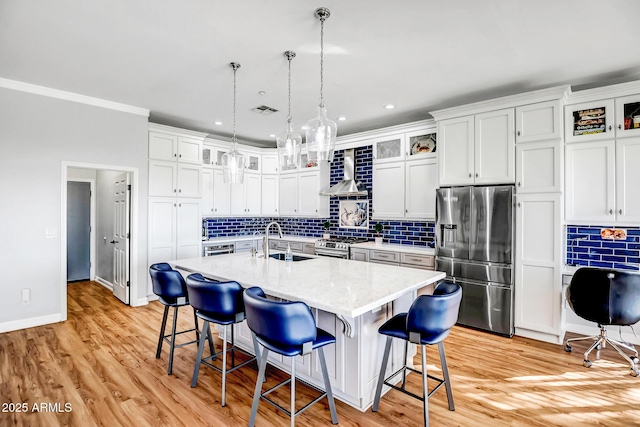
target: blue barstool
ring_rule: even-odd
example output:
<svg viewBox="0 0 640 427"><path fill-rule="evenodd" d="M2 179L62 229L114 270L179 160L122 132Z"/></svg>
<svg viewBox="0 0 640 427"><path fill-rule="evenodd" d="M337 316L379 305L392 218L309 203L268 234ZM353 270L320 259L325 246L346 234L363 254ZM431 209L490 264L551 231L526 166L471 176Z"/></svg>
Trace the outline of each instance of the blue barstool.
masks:
<svg viewBox="0 0 640 427"><path fill-rule="evenodd" d="M179 307L188 306L189 303L185 281L182 276L178 271L172 269L170 265L166 263L152 264L149 270L153 286L153 292L159 297L159 301L165 305L164 313L159 337L156 355L156 359L160 358L163 344L165 340L170 344L170 350L168 366L168 375L172 373L174 349L198 342L200 337L197 318L194 308L194 316L195 328L179 332L176 332ZM190 341L179 345L175 345L175 336L193 331L196 333L196 340ZM166 325L170 306L174 308L173 319L173 325L171 334L165 335Z"/></svg>
<svg viewBox="0 0 640 427"><path fill-rule="evenodd" d="M308 306L301 302L279 302L267 299L263 291L258 287L251 287L244 292L244 300L248 325L255 339L263 348L261 353L257 347L255 352L259 354L259 371L255 389L251 413L248 427L253 427L255 423L259 401L261 397L291 417L291 426L295 426L295 417L312 405L327 396L333 425L338 423L337 415L328 375L323 349L325 345L335 343L335 337L323 330L316 327L315 320ZM316 389L323 394L298 411L295 410L295 356L308 354L317 348L326 391ZM286 380L262 393L261 392L269 351L273 351L281 355L291 357L291 378ZM291 407L290 411L265 396L286 383L291 383Z"/></svg>
<svg viewBox="0 0 640 427"><path fill-rule="evenodd" d="M256 357L235 346L233 324L242 322L245 318L245 311L243 299L243 287L235 281L219 282L207 280L201 274L197 273L187 276L186 283L190 302L196 311L196 315L204 321L195 364L191 387L196 387L199 373L200 365L204 364L222 373L222 406L226 406L226 374L235 370L253 361ZM215 354L211 349L211 355L203 359L202 356L205 340L209 338L209 345L212 350L210 323L224 325L223 340L223 349ZM235 365L235 354L236 350L252 357L238 365ZM213 365L209 360L214 360L222 353L222 368ZM227 329L231 324L231 347L227 348ZM232 361L232 367L227 370L227 351L231 351Z"/></svg>
<svg viewBox="0 0 640 427"><path fill-rule="evenodd" d="M448 282L441 282L434 290L433 295L422 295L415 300L407 313L397 314L379 328L379 333L387 336L386 344L372 411L377 412L379 405L383 384L423 401L424 419L424 425L428 427L428 398L444 384L446 389L450 411L455 410L443 343L444 339L449 335L450 329L457 321L459 308L462 295L462 290L459 285ZM404 366L387 378L383 377L387 366L393 337L405 340L404 355ZM427 374L426 365L426 345L438 344L444 380ZM421 348L422 372L406 365L408 342L418 344ZM405 389L407 369L422 374L422 380L423 394L419 396ZM427 382L427 377L435 380L439 383L432 391L428 393ZM401 388L389 382L400 373L403 375Z"/></svg>

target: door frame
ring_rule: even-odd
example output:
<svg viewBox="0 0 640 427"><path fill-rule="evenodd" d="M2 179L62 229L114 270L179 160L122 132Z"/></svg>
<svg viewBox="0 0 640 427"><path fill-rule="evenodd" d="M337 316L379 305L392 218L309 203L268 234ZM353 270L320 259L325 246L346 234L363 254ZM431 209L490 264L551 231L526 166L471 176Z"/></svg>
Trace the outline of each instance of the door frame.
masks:
<svg viewBox="0 0 640 427"><path fill-rule="evenodd" d="M94 281L95 279L95 269L96 261L95 263L96 242L95 238L96 234L96 214L95 179L69 178L66 182L86 182L90 183L90 276L89 280ZM65 266L66 264L66 243L65 245ZM66 206L66 193L65 195L65 208ZM66 239L66 228L65 231L65 241ZM65 216L65 222L66 220L66 214ZM66 270L65 275L66 277Z"/></svg>
<svg viewBox="0 0 640 427"><path fill-rule="evenodd" d="M67 245L67 213L67 186L68 168L86 169L99 171L103 170L108 171L127 172L131 174L131 182L132 188L131 193L130 218L131 216L130 232L132 237L130 241L130 255L131 259L130 270L130 306L148 305L148 300L144 298L138 298L138 289L141 282L138 276L139 256L139 244L141 231L138 226L139 210L139 168L122 166L66 161L61 161L61 219L60 223L61 251L60 278L61 317L59 321L66 321L68 309L67 294L66 269L67 257L66 253Z"/></svg>

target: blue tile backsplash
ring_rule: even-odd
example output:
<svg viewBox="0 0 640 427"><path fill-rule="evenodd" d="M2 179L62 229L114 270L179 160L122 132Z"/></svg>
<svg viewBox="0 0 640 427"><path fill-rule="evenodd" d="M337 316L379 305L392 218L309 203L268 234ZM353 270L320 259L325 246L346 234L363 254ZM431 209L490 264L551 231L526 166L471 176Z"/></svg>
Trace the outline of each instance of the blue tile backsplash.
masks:
<svg viewBox="0 0 640 427"><path fill-rule="evenodd" d="M566 261L568 265L586 266L633 270L640 270L640 227L615 227L611 225L602 226L598 225L587 226L567 225L567 257ZM600 233L601 228L624 228L627 232L627 238L623 240L614 240L602 239Z"/></svg>
<svg viewBox="0 0 640 427"><path fill-rule="evenodd" d="M385 243L425 246L433 244L435 237L434 233L435 223L431 221L401 221L397 220L381 221L370 221L368 230L362 230L338 228L339 200L368 200L364 197L330 197L329 219L333 225L328 232L333 236L364 237L372 241L376 234L373 228L375 224L379 222L385 227L382 233ZM266 225L271 221L277 221L281 226L284 234L312 237L321 237L324 232L323 224L327 218L291 218L275 217L271 218L261 217L240 217L236 218L203 218L203 225L209 238L225 237L241 235L251 235L255 232L263 232ZM369 219L373 208L372 197L372 146L355 148L356 180L365 184L369 192ZM343 175L344 150L337 150L330 171L330 185L332 186L340 181Z"/></svg>

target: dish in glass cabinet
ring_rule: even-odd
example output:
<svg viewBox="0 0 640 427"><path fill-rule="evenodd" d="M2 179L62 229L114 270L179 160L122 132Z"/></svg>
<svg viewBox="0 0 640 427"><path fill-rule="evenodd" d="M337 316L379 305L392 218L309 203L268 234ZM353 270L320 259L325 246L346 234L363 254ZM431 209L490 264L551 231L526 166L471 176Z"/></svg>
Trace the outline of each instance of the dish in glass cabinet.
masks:
<svg viewBox="0 0 640 427"><path fill-rule="evenodd" d="M435 152L436 148L436 143L433 135L428 135L420 139L416 138L416 140L412 142L411 147L411 154L413 155L417 154L430 153Z"/></svg>

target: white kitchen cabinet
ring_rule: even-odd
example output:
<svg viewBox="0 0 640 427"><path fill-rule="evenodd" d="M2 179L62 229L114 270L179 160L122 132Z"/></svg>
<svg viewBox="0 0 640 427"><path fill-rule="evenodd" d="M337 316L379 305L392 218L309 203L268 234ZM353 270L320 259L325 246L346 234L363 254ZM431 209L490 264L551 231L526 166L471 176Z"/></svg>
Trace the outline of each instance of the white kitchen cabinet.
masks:
<svg viewBox="0 0 640 427"><path fill-rule="evenodd" d="M330 167L328 162L323 162L317 166L304 167L297 171L292 171L284 173L279 176L280 183L279 188L280 201L279 202L279 211L280 215L322 217L327 217L329 214L329 196L321 196L320 192L327 189L329 185L329 179Z"/></svg>
<svg viewBox="0 0 640 427"><path fill-rule="evenodd" d="M216 216L229 216L231 211L230 200L230 184L224 182L223 172L221 168L214 168L213 173L213 214Z"/></svg>
<svg viewBox="0 0 640 427"><path fill-rule="evenodd" d="M385 219L404 218L405 212L404 204L405 202L405 161L385 163L373 164L373 202L372 219Z"/></svg>
<svg viewBox="0 0 640 427"><path fill-rule="evenodd" d="M629 96L615 98L615 120L616 138L627 137L640 136L640 95L637 94ZM637 119L634 121L634 116Z"/></svg>
<svg viewBox="0 0 640 427"><path fill-rule="evenodd" d="M279 203L281 216L296 216L297 212L298 178L296 173L280 174L279 183L279 190L280 198Z"/></svg>
<svg viewBox="0 0 640 427"><path fill-rule="evenodd" d="M563 145L561 140L550 140L552 141L534 142L516 145L516 193L533 193L562 192L563 166Z"/></svg>
<svg viewBox="0 0 640 427"><path fill-rule="evenodd" d="M560 344L563 338L562 323L562 252L562 240L563 232L561 223L562 213L562 194L517 194L516 199L515 300L515 334Z"/></svg>
<svg viewBox="0 0 640 427"><path fill-rule="evenodd" d="M202 164L202 138L180 136L175 134L151 131L149 133L149 158L158 160L177 161L184 163Z"/></svg>
<svg viewBox="0 0 640 427"><path fill-rule="evenodd" d="M510 108L475 115L474 181L475 185L510 183L515 183L515 143L514 120L514 109Z"/></svg>
<svg viewBox="0 0 640 427"><path fill-rule="evenodd" d="M423 160L417 160L407 161L405 165L405 218L426 219L435 220L436 189L438 188L438 171L437 160L434 158L428 158Z"/></svg>
<svg viewBox="0 0 640 427"><path fill-rule="evenodd" d="M401 134L392 136L377 138L372 141L373 149L373 163L377 164L396 161L400 160L404 160L405 155L404 140L404 134Z"/></svg>
<svg viewBox="0 0 640 427"><path fill-rule="evenodd" d="M160 262L166 262L170 260L197 257L201 256L201 224L200 201L196 199L166 198L149 197L149 248L148 261L149 265Z"/></svg>
<svg viewBox="0 0 640 427"><path fill-rule="evenodd" d="M604 100L594 101L565 106L565 142L569 143L576 142L586 142L605 139L611 139L615 137L614 124L614 99L606 99Z"/></svg>
<svg viewBox="0 0 640 427"><path fill-rule="evenodd" d="M279 169L279 160L277 154L262 154L262 174L277 174Z"/></svg>
<svg viewBox="0 0 640 427"><path fill-rule="evenodd" d="M350 250L350 259L358 261L369 262L369 251L368 249L364 249L351 247Z"/></svg>
<svg viewBox="0 0 640 427"><path fill-rule="evenodd" d="M278 191L279 185L279 179L277 175L267 175L263 174L261 177L261 192L260 196L261 202L261 214L264 216L278 216L279 195Z"/></svg>
<svg viewBox="0 0 640 427"><path fill-rule="evenodd" d="M245 174L244 180L245 190L245 203L246 215L253 216L261 215L261 176L258 174L251 174Z"/></svg>
<svg viewBox="0 0 640 427"><path fill-rule="evenodd" d="M499 184L515 182L515 151L514 108L509 108L479 114L443 120L438 123L439 182L440 186Z"/></svg>
<svg viewBox="0 0 640 427"><path fill-rule="evenodd" d="M214 205L213 201L214 191L214 168L205 166L202 169L202 187L201 208L201 212L203 216L214 215Z"/></svg>
<svg viewBox="0 0 640 427"><path fill-rule="evenodd" d="M438 133L439 145L438 149L439 163L439 180L440 186L466 185L473 184L474 180L473 176L474 170L474 115L443 120L438 122Z"/></svg>
<svg viewBox="0 0 640 427"><path fill-rule="evenodd" d="M405 160L414 160L428 158L435 158L437 153L437 135L435 127L430 129L410 132L404 134L406 148L405 151Z"/></svg>
<svg viewBox="0 0 640 427"><path fill-rule="evenodd" d="M605 224L615 220L616 211L615 188L615 142L610 140L566 145L566 221L584 221Z"/></svg>
<svg viewBox="0 0 640 427"><path fill-rule="evenodd" d="M549 101L516 107L515 111L516 129L516 144L523 143L562 138L563 134L562 111L561 102L558 100Z"/></svg>
<svg viewBox="0 0 640 427"><path fill-rule="evenodd" d="M201 176L202 170L202 166L193 164L185 164L169 161L149 160L149 196L182 197L201 197L201 190L202 180Z"/></svg>
<svg viewBox="0 0 640 427"><path fill-rule="evenodd" d="M247 172L260 173L261 171L261 166L262 162L261 155L258 153L250 151L241 151L245 156L245 168Z"/></svg>
<svg viewBox="0 0 640 427"><path fill-rule="evenodd" d="M640 137L633 138L621 138L616 141L616 221L624 223L640 223L640 191L638 187L640 184Z"/></svg>

